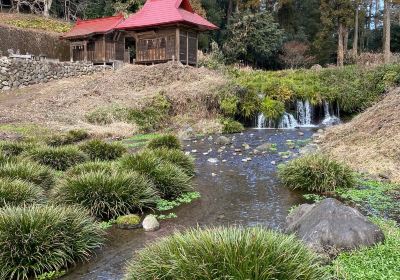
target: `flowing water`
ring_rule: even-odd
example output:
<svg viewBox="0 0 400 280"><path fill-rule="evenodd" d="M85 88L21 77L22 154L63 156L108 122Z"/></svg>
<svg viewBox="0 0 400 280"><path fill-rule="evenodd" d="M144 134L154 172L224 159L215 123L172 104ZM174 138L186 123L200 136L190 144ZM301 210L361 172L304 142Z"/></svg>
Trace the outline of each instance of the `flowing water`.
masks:
<svg viewBox="0 0 400 280"><path fill-rule="evenodd" d="M233 144L228 146L222 151L215 143L216 136L212 139L206 138L186 142L186 151L191 152L196 158L196 175L194 182L197 191L201 192L201 198L191 203L172 210L177 214L178 218L161 222L161 229L156 232L144 232L140 230L120 230L114 228L110 230L108 243L90 262L83 264L78 264L64 279L74 280L78 279L93 280L117 280L122 279L126 262L132 258L136 252L146 244L160 237L171 234L176 230L183 230L188 227L230 225L254 226L259 225L279 230L283 228L290 207L305 202L301 194L279 186L276 177L276 165L290 159L297 154L298 150L289 148L285 140L304 140L312 136L313 131L309 129L301 129L302 133L297 130L249 130L242 134L234 134ZM257 146L266 143L276 143L278 151L274 153L267 153L254 155L252 152ZM287 152L289 149L293 155L285 159L277 152ZM242 147L245 142L252 148L246 150ZM219 163L209 163L210 158L217 159Z"/></svg>

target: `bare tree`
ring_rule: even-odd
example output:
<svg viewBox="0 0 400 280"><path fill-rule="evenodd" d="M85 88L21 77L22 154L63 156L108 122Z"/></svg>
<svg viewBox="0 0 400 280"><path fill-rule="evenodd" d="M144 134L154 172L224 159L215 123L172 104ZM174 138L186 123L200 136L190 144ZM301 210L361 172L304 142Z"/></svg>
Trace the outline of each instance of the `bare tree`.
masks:
<svg viewBox="0 0 400 280"><path fill-rule="evenodd" d="M390 38L391 40L390 31L391 27L390 22L390 5L389 0L385 0L384 3L384 19L383 48L384 59L384 63L389 63L390 61L391 56L390 47Z"/></svg>

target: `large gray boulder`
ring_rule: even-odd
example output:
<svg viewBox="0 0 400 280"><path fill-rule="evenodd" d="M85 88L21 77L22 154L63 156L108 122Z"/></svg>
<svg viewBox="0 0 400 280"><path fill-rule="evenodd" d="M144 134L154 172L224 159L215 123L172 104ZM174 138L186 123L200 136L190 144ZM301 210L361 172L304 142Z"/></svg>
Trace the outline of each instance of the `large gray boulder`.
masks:
<svg viewBox="0 0 400 280"><path fill-rule="evenodd" d="M316 204L305 204L300 206L291 213L287 218L287 224L286 233L293 233L315 251L322 254L333 256L342 251L347 251L363 247L371 246L380 242L384 241L384 235L380 228L371 222L357 210L345 205L337 200L332 198L328 198Z"/></svg>
<svg viewBox="0 0 400 280"><path fill-rule="evenodd" d="M227 137L223 136L219 136L216 140L215 144L216 143L218 145L228 145L232 143L232 140Z"/></svg>

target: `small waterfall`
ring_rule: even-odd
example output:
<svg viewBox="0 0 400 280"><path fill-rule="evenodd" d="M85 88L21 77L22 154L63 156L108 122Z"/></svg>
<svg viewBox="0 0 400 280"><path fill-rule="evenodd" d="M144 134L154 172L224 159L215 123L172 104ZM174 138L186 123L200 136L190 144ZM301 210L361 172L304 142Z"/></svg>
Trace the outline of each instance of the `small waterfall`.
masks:
<svg viewBox="0 0 400 280"><path fill-rule="evenodd" d="M304 103L302 100L298 100L297 103L297 118L301 126L311 126L312 124L312 107L309 101L307 99Z"/></svg>
<svg viewBox="0 0 400 280"><path fill-rule="evenodd" d="M286 112L285 112L281 119L279 123L278 128L287 128L291 129L294 128L299 127L299 125L297 121L293 115Z"/></svg>
<svg viewBox="0 0 400 280"><path fill-rule="evenodd" d="M329 103L330 102L325 101L323 102L324 112L324 118L321 124L325 126L329 126L337 124L341 122L339 117L335 116L333 112L333 114L331 114L331 107ZM339 114L339 106L337 110L338 112L338 116Z"/></svg>
<svg viewBox="0 0 400 280"><path fill-rule="evenodd" d="M256 126L258 129L265 128L266 126L266 119L263 113L259 113L259 114L256 121Z"/></svg>

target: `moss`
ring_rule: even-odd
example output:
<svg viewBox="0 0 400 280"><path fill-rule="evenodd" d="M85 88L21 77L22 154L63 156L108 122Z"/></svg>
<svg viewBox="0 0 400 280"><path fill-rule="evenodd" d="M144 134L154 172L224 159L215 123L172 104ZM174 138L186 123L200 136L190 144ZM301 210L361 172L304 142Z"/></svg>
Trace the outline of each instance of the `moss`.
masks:
<svg viewBox="0 0 400 280"><path fill-rule="evenodd" d="M130 215L119 216L116 220L116 224L119 225L136 225L140 224L141 220L140 216L134 214L130 214Z"/></svg>

